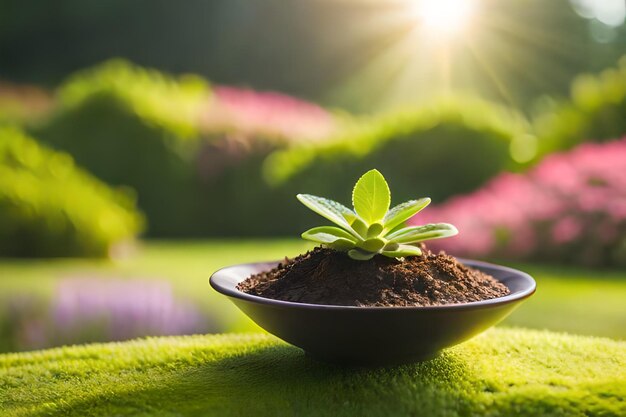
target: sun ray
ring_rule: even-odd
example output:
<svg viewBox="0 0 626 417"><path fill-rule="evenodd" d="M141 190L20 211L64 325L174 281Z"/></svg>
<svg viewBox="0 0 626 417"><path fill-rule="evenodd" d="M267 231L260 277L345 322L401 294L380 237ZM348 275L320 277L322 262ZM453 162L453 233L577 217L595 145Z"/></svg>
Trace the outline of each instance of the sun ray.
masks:
<svg viewBox="0 0 626 417"><path fill-rule="evenodd" d="M540 28L535 28L531 31L525 26L506 16L491 15L489 19L485 19L485 28L490 28L495 32L516 38L528 47L541 50L546 50L564 57L578 59L581 58L577 52L577 42L567 40L557 36Z"/></svg>
<svg viewBox="0 0 626 417"><path fill-rule="evenodd" d="M491 61L483 56L479 48L470 40L466 40L466 44L469 50L473 55L476 61L484 70L494 84L497 90L509 105L516 107L516 103L511 93L503 82L493 66L491 65Z"/></svg>
<svg viewBox="0 0 626 417"><path fill-rule="evenodd" d="M482 47L485 51L485 54L489 56L491 61L497 59L500 65L504 67L505 71L509 74L509 78L516 80L520 80L524 79L530 81L535 85L541 87L545 90L550 87L550 83L549 77L545 77L545 74L541 74L534 70L530 70L525 66L519 64L524 61L523 56L528 55L529 59L533 54L528 54L526 50L518 49L515 52L516 57L512 57L510 45L498 37L496 37L488 42L483 42Z"/></svg>

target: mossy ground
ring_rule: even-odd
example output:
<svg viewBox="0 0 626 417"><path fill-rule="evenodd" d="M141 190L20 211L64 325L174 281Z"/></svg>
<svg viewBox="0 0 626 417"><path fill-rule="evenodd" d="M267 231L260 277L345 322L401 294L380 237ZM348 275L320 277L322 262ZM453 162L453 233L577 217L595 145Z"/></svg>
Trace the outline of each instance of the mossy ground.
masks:
<svg viewBox="0 0 626 417"><path fill-rule="evenodd" d="M626 416L626 343L598 338L576 336L540 331L499 328L449 350L433 361L391 368L371 369L346 369L318 363L306 357L302 351L267 335L249 334L158 338L118 343L61 348L37 352L0 355L0 409L6 417L29 416L331 416L614 416Z"/></svg>

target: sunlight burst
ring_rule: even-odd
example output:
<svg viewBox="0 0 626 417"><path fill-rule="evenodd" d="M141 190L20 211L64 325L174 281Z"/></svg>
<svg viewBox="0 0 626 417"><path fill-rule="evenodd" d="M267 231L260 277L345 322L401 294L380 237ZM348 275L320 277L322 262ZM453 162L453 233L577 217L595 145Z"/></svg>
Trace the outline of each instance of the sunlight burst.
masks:
<svg viewBox="0 0 626 417"><path fill-rule="evenodd" d="M368 22L370 47L366 54L355 59L348 78L332 92L332 99L362 105L361 110L368 111L372 101L362 100L364 85L375 102L377 110L424 103L434 99L466 94L474 94L515 107L527 105L532 96L515 86L525 82L535 91L550 91L569 74L567 65L581 61L579 40L569 36L562 26L535 22L532 18L537 12L526 7L522 2L503 2L496 0L390 0L386 2L371 0L381 4L376 18ZM546 11L546 19L556 22L571 17L571 10L557 5Z"/></svg>
<svg viewBox="0 0 626 417"><path fill-rule="evenodd" d="M424 26L430 30L442 34L448 34L455 33L463 29L470 21L475 11L476 3L472 0L420 0L413 3L414 11L421 20Z"/></svg>

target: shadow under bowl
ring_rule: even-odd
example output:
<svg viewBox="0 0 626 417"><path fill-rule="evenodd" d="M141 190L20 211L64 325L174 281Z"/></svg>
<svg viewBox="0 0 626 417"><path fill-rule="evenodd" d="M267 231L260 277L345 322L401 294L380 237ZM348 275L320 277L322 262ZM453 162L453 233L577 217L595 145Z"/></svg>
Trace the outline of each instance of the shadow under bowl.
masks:
<svg viewBox="0 0 626 417"><path fill-rule="evenodd" d="M323 361L351 365L389 365L413 362L433 358L443 349L460 343L480 333L504 319L524 300L535 292L536 284L531 276L521 271L483 262L459 259L464 264L493 276L510 290L510 294L502 297L474 302L422 307L366 307L308 304L271 299L248 294L238 290L236 286L249 276L275 267L279 262L241 264L220 269L211 276L210 285L218 292L229 297L234 304L262 328L289 343L301 348L312 357Z"/></svg>

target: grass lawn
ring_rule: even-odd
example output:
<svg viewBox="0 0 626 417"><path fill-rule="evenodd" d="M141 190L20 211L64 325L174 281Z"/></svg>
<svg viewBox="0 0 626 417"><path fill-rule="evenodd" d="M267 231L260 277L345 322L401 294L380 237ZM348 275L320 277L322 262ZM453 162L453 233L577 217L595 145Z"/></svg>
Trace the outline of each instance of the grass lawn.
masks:
<svg viewBox="0 0 626 417"><path fill-rule="evenodd" d="M195 306L215 322L215 331L248 331L259 329L224 298L209 289L208 276L218 268L235 263L277 259L298 254L310 247L308 243L300 240L221 240L217 241L153 241L145 242L134 255L123 260L103 261L67 259L53 260L0 260L0 323L10 320L1 306L20 297L34 297L43 307L49 303L60 280L69 277L80 277L161 279L171 282L176 294ZM626 340L626 271L599 271L565 267L560 268L534 265L513 265L532 274L538 282L538 292L512 315L504 324L542 329L548 329L588 335L606 336ZM15 350L3 346L0 341L0 351Z"/></svg>
<svg viewBox="0 0 626 417"><path fill-rule="evenodd" d="M346 369L318 363L304 356L302 351L263 334L225 335L158 338L120 343L81 346L28 353L0 355L0 408L6 417L35 416L265 416L528 416L626 416L626 342L537 331L499 328L451 349L433 361L384 369Z"/></svg>

